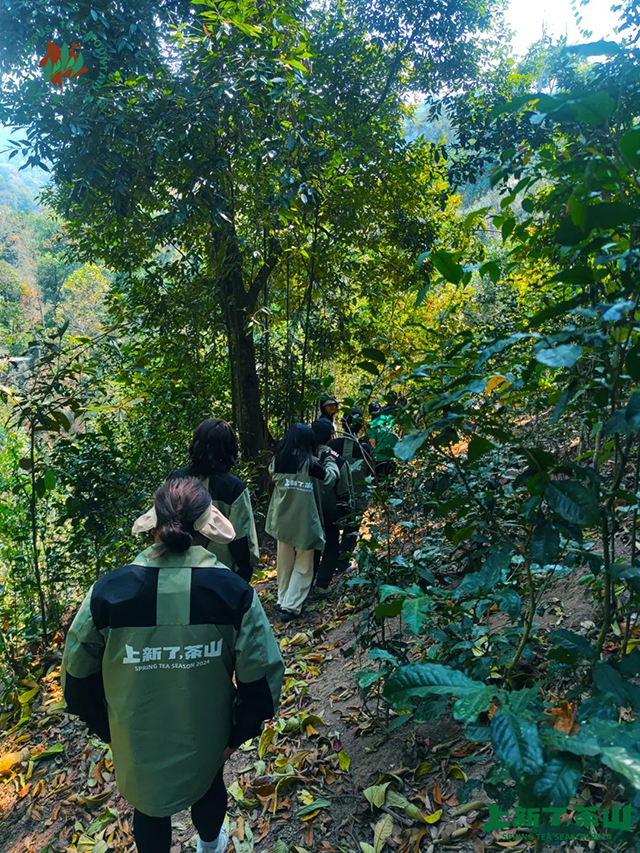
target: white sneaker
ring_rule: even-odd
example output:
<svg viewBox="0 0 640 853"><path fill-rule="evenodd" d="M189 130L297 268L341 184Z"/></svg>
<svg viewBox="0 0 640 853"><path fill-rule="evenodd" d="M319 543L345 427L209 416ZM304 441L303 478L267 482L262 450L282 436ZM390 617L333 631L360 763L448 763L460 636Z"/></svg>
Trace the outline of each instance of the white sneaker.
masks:
<svg viewBox="0 0 640 853"><path fill-rule="evenodd" d="M197 853L226 853L228 845L228 830L225 824L223 825L216 840L209 842L204 842L198 835Z"/></svg>

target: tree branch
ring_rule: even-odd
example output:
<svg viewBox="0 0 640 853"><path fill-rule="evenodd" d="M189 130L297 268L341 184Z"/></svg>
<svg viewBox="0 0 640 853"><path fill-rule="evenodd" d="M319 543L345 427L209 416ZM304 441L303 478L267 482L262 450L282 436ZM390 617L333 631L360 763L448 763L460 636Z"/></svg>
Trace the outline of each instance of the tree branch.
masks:
<svg viewBox="0 0 640 853"><path fill-rule="evenodd" d="M272 236L270 240L266 259L258 271L250 285L247 294L247 300L250 312L255 307L258 297L278 263L282 254L282 249L276 238Z"/></svg>

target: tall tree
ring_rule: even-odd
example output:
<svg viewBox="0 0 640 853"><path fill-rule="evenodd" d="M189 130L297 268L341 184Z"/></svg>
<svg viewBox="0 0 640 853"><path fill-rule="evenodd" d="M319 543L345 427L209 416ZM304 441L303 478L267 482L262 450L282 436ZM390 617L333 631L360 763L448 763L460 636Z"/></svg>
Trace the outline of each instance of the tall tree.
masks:
<svg viewBox="0 0 640 853"><path fill-rule="evenodd" d="M408 0L392 4L360 0L327 3L323 9L295 0L235 0L219 4L204 0L195 9L185 2L109 2L97 10L87 3L16 0L0 37L2 71L14 72L3 78L0 117L30 129L21 147L32 163L49 163L54 178L48 201L66 220L80 260L101 259L119 273L132 275L162 250L168 253L167 275L183 269L217 294L228 340L234 418L246 457L259 459L269 440L262 411L254 338L256 309L285 254L285 232L302 231L311 235L307 245L308 306L312 305L321 235L332 234L331 223L354 235L362 224L359 216L349 224L330 202L355 186L362 191L377 186L393 160L405 157L402 129L405 93L417 89L440 92L473 76L482 49L478 33L488 29L496 0ZM82 35L83 60L88 72L56 89L39 76L38 60L50 38L69 43Z"/></svg>

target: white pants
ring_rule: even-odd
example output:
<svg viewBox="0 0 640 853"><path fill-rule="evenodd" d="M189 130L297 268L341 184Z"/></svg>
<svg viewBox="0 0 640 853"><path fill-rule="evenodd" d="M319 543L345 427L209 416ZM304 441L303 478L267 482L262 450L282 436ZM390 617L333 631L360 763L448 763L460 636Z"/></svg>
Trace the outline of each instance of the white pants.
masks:
<svg viewBox="0 0 640 853"><path fill-rule="evenodd" d="M313 550L300 550L282 541L278 541L277 550L278 605L283 609L298 615L300 614L304 603L309 594L313 579L313 562L314 554Z"/></svg>

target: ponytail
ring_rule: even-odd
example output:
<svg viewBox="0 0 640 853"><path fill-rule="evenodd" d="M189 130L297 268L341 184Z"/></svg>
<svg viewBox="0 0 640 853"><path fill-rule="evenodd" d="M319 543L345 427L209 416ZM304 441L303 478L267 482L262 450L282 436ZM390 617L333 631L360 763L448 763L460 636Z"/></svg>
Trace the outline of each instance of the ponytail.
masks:
<svg viewBox="0 0 640 853"><path fill-rule="evenodd" d="M155 506L157 522L156 533L161 542L172 552L182 553L188 550L193 544L194 531L193 524L207 509L211 503L211 497L207 489L195 478L168 480L157 492L155 498Z"/></svg>
<svg viewBox="0 0 640 853"><path fill-rule="evenodd" d="M186 551L191 547L193 540L192 534L183 529L178 522L170 522L158 527L157 533L161 541L166 545L168 549L174 552L181 553Z"/></svg>

